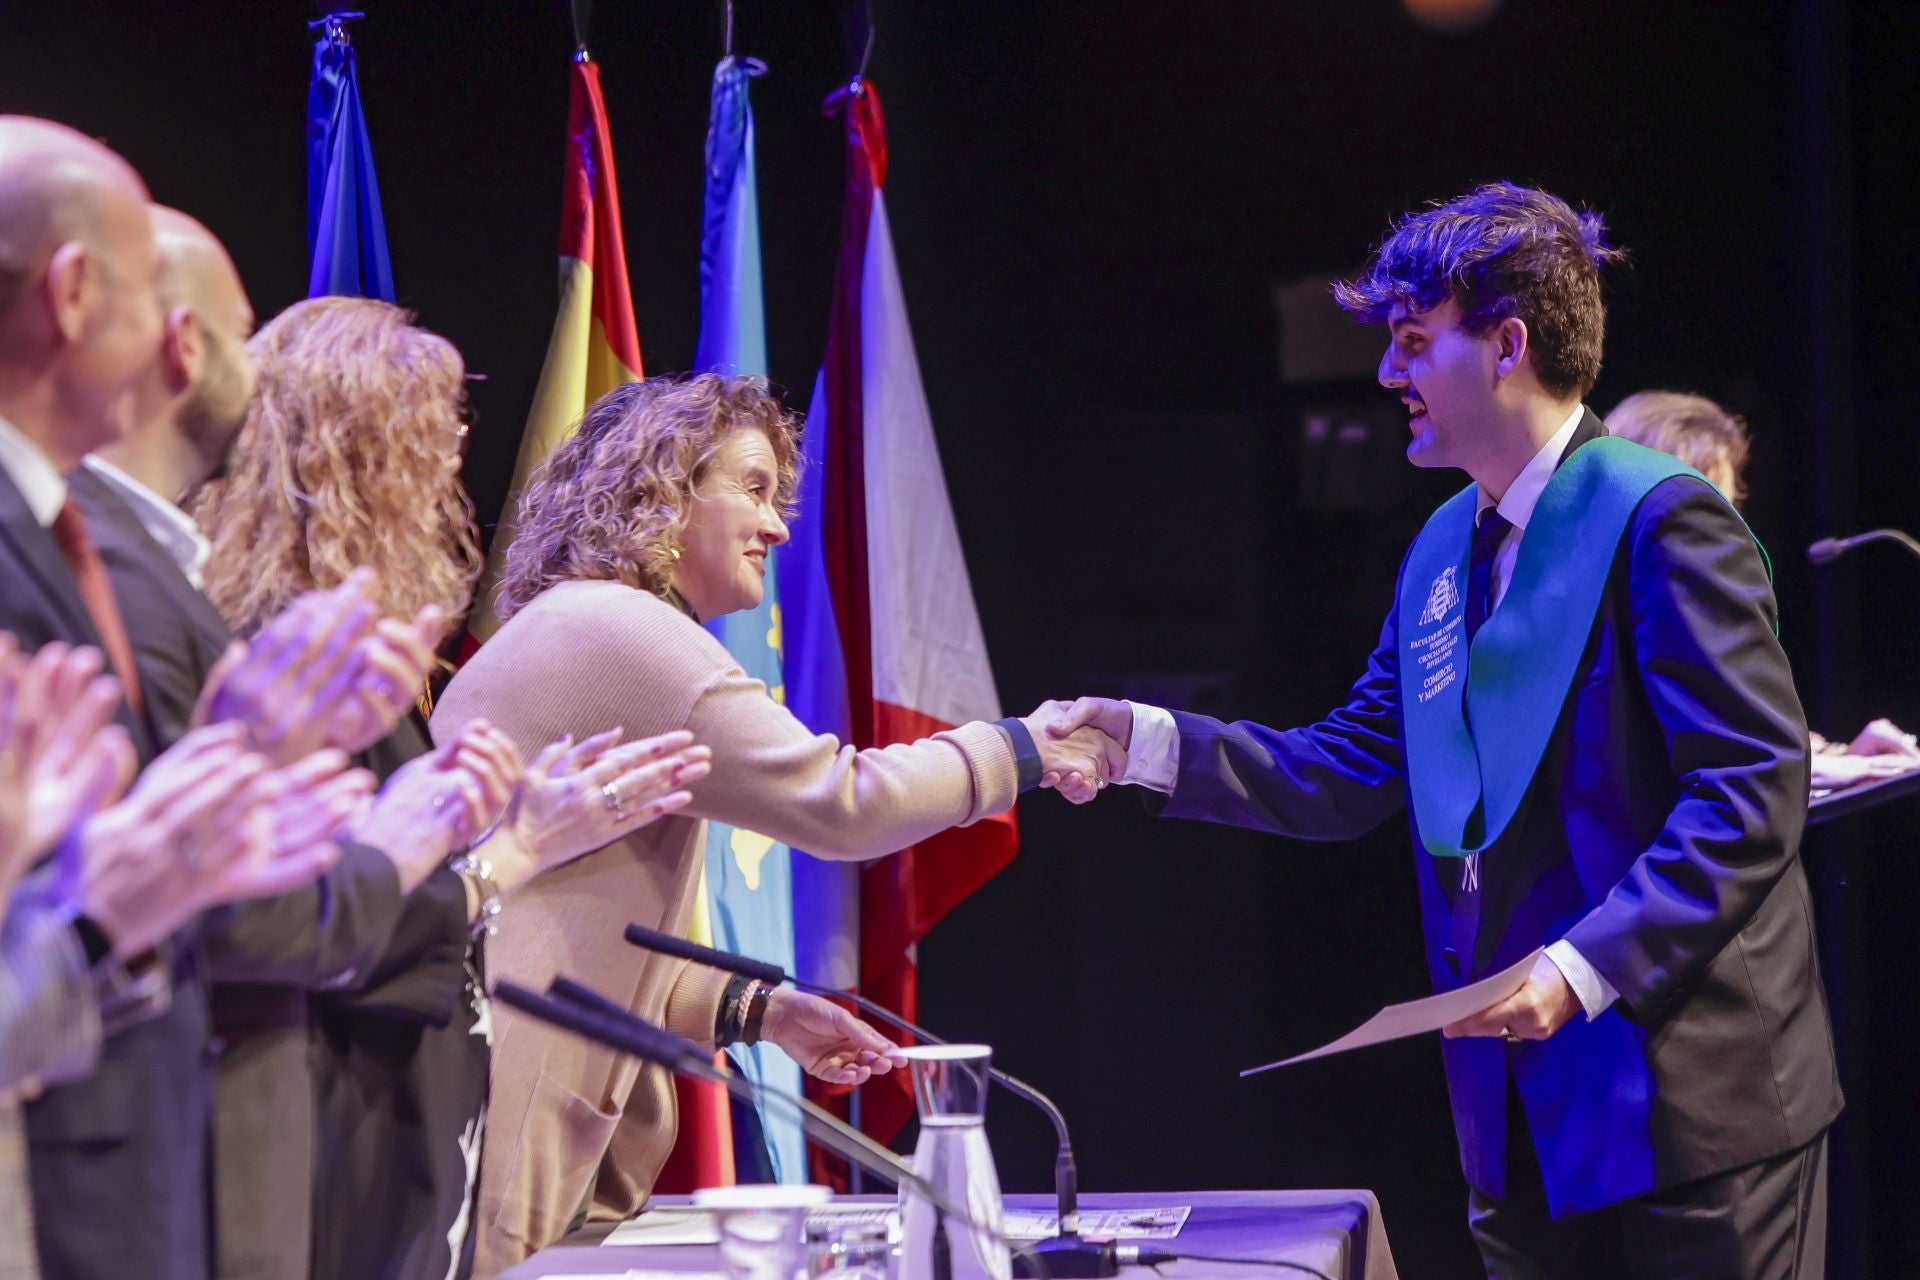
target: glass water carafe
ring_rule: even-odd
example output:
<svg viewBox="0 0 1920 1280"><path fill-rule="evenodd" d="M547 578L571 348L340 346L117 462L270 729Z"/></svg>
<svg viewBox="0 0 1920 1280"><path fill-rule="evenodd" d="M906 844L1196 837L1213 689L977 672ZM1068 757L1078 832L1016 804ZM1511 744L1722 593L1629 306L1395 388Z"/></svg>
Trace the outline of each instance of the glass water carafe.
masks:
<svg viewBox="0 0 1920 1280"><path fill-rule="evenodd" d="M1001 1239L1003 1214L1000 1183L983 1125L991 1048L983 1045L932 1045L907 1048L920 1134L912 1161L914 1171L933 1187L950 1209L943 1227L951 1270L936 1266L937 1227L935 1206L909 1186L900 1190L902 1228L900 1280L1010 1280L1010 1253ZM951 1217L957 1210L972 1226Z"/></svg>

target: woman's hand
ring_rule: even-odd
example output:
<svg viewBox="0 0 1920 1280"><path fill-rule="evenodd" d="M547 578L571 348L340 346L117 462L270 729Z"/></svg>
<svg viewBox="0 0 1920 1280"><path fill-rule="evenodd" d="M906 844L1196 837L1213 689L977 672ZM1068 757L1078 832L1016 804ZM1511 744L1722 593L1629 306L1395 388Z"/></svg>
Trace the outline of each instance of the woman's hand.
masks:
<svg viewBox="0 0 1920 1280"><path fill-rule="evenodd" d="M409 892L445 862L449 853L466 847L481 835L507 805L520 776L519 760L510 743L483 721L476 721L450 742L407 763L391 775L366 813L350 826L351 838L388 854L398 872L403 892Z"/></svg>
<svg viewBox="0 0 1920 1280"><path fill-rule="evenodd" d="M613 729L577 743L565 737L544 748L527 768L524 781L496 832L479 850L490 860L503 893L546 870L603 847L690 803L688 787L710 773L711 749L693 744L691 734L681 731L619 745L620 729Z"/></svg>
<svg viewBox="0 0 1920 1280"><path fill-rule="evenodd" d="M829 1000L784 988L774 989L762 1020L760 1040L778 1045L808 1073L830 1084L859 1085L873 1076L907 1065L897 1046L865 1023Z"/></svg>

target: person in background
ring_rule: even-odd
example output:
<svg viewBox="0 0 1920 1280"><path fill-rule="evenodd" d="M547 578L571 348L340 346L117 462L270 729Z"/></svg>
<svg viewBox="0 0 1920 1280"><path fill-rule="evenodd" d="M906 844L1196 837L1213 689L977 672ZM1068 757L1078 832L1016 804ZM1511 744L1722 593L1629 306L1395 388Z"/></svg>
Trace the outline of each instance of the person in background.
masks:
<svg viewBox="0 0 1920 1280"><path fill-rule="evenodd" d="M312 1274L330 1280L437 1280L471 1271L471 1207L482 1134L491 1017L483 982L485 936L515 888L538 872L680 808L689 798L679 787L706 772L705 752L683 734L620 744L618 734L532 745L525 775L513 743L481 721L430 749L415 704L426 694L424 663L389 670L389 693L410 710L360 757L428 821L457 809L484 815L472 828L446 834L401 885L408 897L385 951L367 971L312 997L316 1151L309 1192ZM321 298L297 304L267 324L233 359L246 361L256 388L224 471L209 475L187 505L210 541L204 588L230 628L245 635L304 594L360 581L379 614L413 620L394 641L404 654L429 654L466 609L479 562L470 507L457 479L464 440L464 366L455 348L395 306L365 299ZM178 407L193 399L192 372L176 368L162 441L187 437ZM448 773L468 770L487 798L441 810ZM249 1147L261 1127L251 1123L232 1145L236 1178L274 1157ZM492 833L454 867L441 865L440 852L473 839L491 821ZM405 845L361 822L349 829L356 839L383 849ZM223 1206L257 1203L258 1188L224 1186ZM600 800L604 787L632 805L616 813ZM124 448L118 455L137 471L145 465ZM203 245L201 262L224 267Z"/></svg>
<svg viewBox="0 0 1920 1280"><path fill-rule="evenodd" d="M559 972L627 1001L632 1012L704 1044L774 1042L814 1076L854 1084L893 1065L891 1042L831 1004L630 948L621 935L629 921L685 937L695 905L707 819L729 823L826 858L870 859L1007 809L1050 768L1090 768L1092 736L1043 744L1021 720L965 724L914 743L863 751L810 731L732 660L702 623L759 604L770 551L787 540L786 513L796 491L797 421L755 378L656 378L612 390L595 403L522 494L496 606L504 625L452 679L432 722L442 740L482 717L523 745L620 725L649 734L689 728L713 750L715 778L696 789L689 810L535 880L503 926L494 957L500 975L540 990ZM641 1209L677 1136L672 1085L663 1073L516 1016L503 1015L493 1077L492 1132L484 1157L479 1226L483 1270L497 1271L562 1237L583 1203L593 1219L623 1218Z"/></svg>
<svg viewBox="0 0 1920 1280"><path fill-rule="evenodd" d="M1641 391L1624 398L1605 419L1608 433L1673 455L1703 473L1737 508L1747 497L1745 471L1751 456L1751 440L1745 420L1704 396L1672 391ZM1831 741L1812 732L1811 787L1816 792L1828 791L1920 768L1920 749L1915 737L1883 717L1868 723L1850 742Z"/></svg>

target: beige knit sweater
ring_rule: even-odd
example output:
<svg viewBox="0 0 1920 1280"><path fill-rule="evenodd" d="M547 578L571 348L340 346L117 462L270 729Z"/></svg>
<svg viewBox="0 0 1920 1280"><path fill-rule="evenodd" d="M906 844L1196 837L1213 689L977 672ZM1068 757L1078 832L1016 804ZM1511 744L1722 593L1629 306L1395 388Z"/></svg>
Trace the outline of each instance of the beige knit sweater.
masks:
<svg viewBox="0 0 1920 1280"><path fill-rule="evenodd" d="M656 597L611 581L556 585L523 608L468 662L447 688L431 721L435 740L443 742L480 716L507 732L527 759L562 733L581 738L618 726L630 740L685 727L713 750L713 771L696 789L689 808L539 878L509 897L488 954L489 975L543 990L557 973L568 975L697 1041L709 1043L726 975L634 949L621 936L629 921L685 936L694 910L707 819L723 821L828 858L871 859L1010 808L1017 792L1014 760L1003 733L990 724L972 723L919 742L861 751L808 731L698 625ZM676 1120L671 1084L662 1073L526 1019L496 1004L492 1077L479 1196L479 1276L490 1275L558 1239L591 1191L594 1218L626 1217L640 1209L675 1140Z"/></svg>

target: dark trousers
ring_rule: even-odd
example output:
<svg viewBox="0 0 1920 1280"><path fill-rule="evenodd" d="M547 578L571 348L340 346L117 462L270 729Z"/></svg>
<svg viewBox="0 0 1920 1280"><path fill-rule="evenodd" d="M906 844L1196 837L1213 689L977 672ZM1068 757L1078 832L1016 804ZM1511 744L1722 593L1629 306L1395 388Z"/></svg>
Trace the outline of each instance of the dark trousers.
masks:
<svg viewBox="0 0 1920 1280"><path fill-rule="evenodd" d="M1518 1097L1509 1085L1508 1195L1498 1199L1471 1192L1469 1222L1491 1280L1610 1280L1627 1277L1661 1277L1665 1280L1821 1280L1825 1273L1827 1197L1827 1134L1793 1151L1751 1165L1558 1220L1550 1218L1538 1162Z"/></svg>

